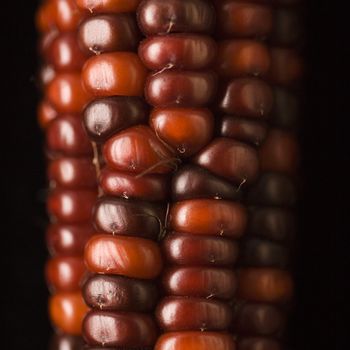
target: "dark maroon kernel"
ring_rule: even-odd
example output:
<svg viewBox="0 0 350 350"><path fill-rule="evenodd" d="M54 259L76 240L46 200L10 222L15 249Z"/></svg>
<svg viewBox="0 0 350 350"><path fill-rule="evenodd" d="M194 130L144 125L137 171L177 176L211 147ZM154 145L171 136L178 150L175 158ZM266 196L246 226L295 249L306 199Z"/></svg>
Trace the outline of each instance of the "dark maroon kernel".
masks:
<svg viewBox="0 0 350 350"><path fill-rule="evenodd" d="M282 347L280 343L276 340L272 338L256 337L246 337L248 338L243 338L238 340L237 345L237 350L282 350Z"/></svg>
<svg viewBox="0 0 350 350"><path fill-rule="evenodd" d="M219 177L200 167L192 165L185 165L178 170L173 176L172 181L172 196L174 201L179 201L187 199L204 198L212 198L234 200L238 200L241 194L237 186Z"/></svg>
<svg viewBox="0 0 350 350"><path fill-rule="evenodd" d="M294 213L291 211L286 209L271 207L257 207L249 209L248 220L247 235L264 238L283 243L283 244L292 242L295 236L296 226L296 221Z"/></svg>
<svg viewBox="0 0 350 350"><path fill-rule="evenodd" d="M160 107L204 107L212 101L216 93L217 81L216 75L210 71L193 71L167 70L149 76L146 82L145 89L145 97L150 105Z"/></svg>
<svg viewBox="0 0 350 350"><path fill-rule="evenodd" d="M247 196L247 200L248 204L270 206L278 206L289 207L294 205L296 201L297 195L297 190L295 185L293 181L287 176L281 174L275 173L264 173L254 185L248 192Z"/></svg>
<svg viewBox="0 0 350 350"><path fill-rule="evenodd" d="M87 54L97 54L105 52L122 51L133 51L137 48L139 37L137 26L133 15L126 13L119 13L117 14L104 14L88 17L79 25L78 32L78 39L81 47Z"/></svg>
<svg viewBox="0 0 350 350"><path fill-rule="evenodd" d="M231 115L236 115L242 117L249 117L262 119L267 117L271 112L273 105L273 92L270 86L261 79L253 78L242 78L240 79L235 79L230 81L224 89L219 98L219 107L222 112Z"/></svg>
<svg viewBox="0 0 350 350"><path fill-rule="evenodd" d="M94 275L86 282L83 288L83 297L88 306L92 308L97 308L103 310L127 311L140 312L149 312L154 308L157 302L158 294L157 286L153 283L145 280L133 279L122 276Z"/></svg>
<svg viewBox="0 0 350 350"><path fill-rule="evenodd" d="M181 33L182 34L174 34L163 36L156 36L150 37L141 42L138 51L140 58L148 69L153 70L169 69L172 68L194 70L203 69L207 68L213 61L216 55L216 43L211 37L207 36Z"/></svg>
<svg viewBox="0 0 350 350"><path fill-rule="evenodd" d="M303 24L303 20L300 12L298 9L288 8L276 8L274 12L274 24L272 27L272 32L269 41L275 45L280 45L287 46L296 44L301 42L303 34L304 29Z"/></svg>
<svg viewBox="0 0 350 350"><path fill-rule="evenodd" d="M281 332L285 325L286 319L285 315L278 307L271 304L238 302L234 308L234 318L232 328L239 333L244 335L253 334L266 336L275 335Z"/></svg>
<svg viewBox="0 0 350 350"><path fill-rule="evenodd" d="M284 246L270 241L257 238L244 239L240 248L240 266L259 267L271 267L286 268L290 261L290 257L289 250Z"/></svg>
<svg viewBox="0 0 350 350"><path fill-rule="evenodd" d="M300 99L298 99L296 95L283 88L275 87L274 90L274 105L271 114L270 122L275 126L280 128L293 129L297 127L299 119L301 112Z"/></svg>
<svg viewBox="0 0 350 350"><path fill-rule="evenodd" d="M97 99L96 99L89 104L85 109L83 118L86 131L91 139L97 142L104 142L109 137L117 132L134 125L146 122L147 118L147 108L144 102L139 97L132 97L115 96Z"/></svg>
<svg viewBox="0 0 350 350"><path fill-rule="evenodd" d="M229 138L220 137L215 139L197 154L193 160L195 164L205 168L218 176L223 177L237 185L253 183L259 174L259 164L256 150L252 147L248 145Z"/></svg>
<svg viewBox="0 0 350 350"><path fill-rule="evenodd" d="M144 201L121 199L123 198L103 197L96 202L94 213L94 221L97 228L102 231L114 234L131 236L135 236L153 239L157 239L157 238L164 228L166 211L165 207L159 204Z"/></svg>
<svg viewBox="0 0 350 350"><path fill-rule="evenodd" d="M232 116L224 116L220 124L220 136L227 137L241 141L250 143L258 147L265 139L267 135L267 127L266 123L258 121L251 120L247 118L244 118Z"/></svg>
<svg viewBox="0 0 350 350"><path fill-rule="evenodd" d="M143 0L139 6L138 11L138 20L139 26L145 35L167 34L177 32L205 33L209 33L213 31L215 23L215 10L209 2L200 0L166 0Z"/></svg>
<svg viewBox="0 0 350 350"><path fill-rule="evenodd" d="M169 233L163 241L162 244L164 255L170 264L193 266L232 266L235 262L238 256L238 245L234 240L215 236L204 236L188 234L174 233Z"/></svg>

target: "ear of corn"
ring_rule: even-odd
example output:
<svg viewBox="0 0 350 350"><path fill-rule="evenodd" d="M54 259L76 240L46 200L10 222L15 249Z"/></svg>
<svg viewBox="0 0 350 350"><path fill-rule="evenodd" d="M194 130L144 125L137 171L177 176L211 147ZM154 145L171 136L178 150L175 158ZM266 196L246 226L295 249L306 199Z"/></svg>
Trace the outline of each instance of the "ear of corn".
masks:
<svg viewBox="0 0 350 350"><path fill-rule="evenodd" d="M45 270L53 295L50 300L50 314L54 327L68 334L63 340L79 348L79 340L68 336L81 334L88 347L170 350L278 350L284 347L286 322L293 298L292 257L296 227L294 210L297 198L298 153L297 128L300 111L298 94L303 72L301 55L302 31L299 2L294 0L254 1L218 0L145 0L141 1L105 0L47 0L39 7L37 22L42 35L39 48L43 63L40 73L44 97L38 108L39 122L47 136L48 175L50 182L48 209L51 221L46 235L51 257ZM61 339L53 340L53 348L59 348ZM73 311L68 315L65 304Z"/></svg>

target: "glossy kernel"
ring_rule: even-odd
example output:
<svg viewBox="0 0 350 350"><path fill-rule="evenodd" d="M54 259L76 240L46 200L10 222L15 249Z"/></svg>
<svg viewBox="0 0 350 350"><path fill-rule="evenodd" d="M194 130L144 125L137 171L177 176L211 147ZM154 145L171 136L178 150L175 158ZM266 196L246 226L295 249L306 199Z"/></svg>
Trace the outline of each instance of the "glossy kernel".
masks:
<svg viewBox="0 0 350 350"><path fill-rule="evenodd" d="M105 52L120 51L134 51L137 47L139 34L137 29L136 22L131 14L105 14L89 17L81 23L78 29L78 38L80 45L85 52L89 54L97 54Z"/></svg>
<svg viewBox="0 0 350 350"><path fill-rule="evenodd" d="M216 138L198 154L194 159L194 163L207 169L217 175L225 178L237 184L251 183L257 178L259 171L258 155L256 151L251 147L243 143L227 138Z"/></svg>
<svg viewBox="0 0 350 350"><path fill-rule="evenodd" d="M113 53L106 53L91 57L85 64L82 71L82 80L85 87L88 92L95 96L111 96L115 95L124 96L142 96L147 71L136 54L131 52L115 52Z"/></svg>
<svg viewBox="0 0 350 350"><path fill-rule="evenodd" d="M65 115L61 115L53 120L48 127L46 133L46 142L49 152L54 154L70 156L88 156L92 154L92 150L90 142L83 128L81 118L77 115L71 115L67 114Z"/></svg>
<svg viewBox="0 0 350 350"><path fill-rule="evenodd" d="M103 310L109 310L143 312L149 312L153 310L158 300L158 294L157 287L154 283L145 280L133 279L122 276L102 275L93 275L85 284L83 290L84 301L92 308Z"/></svg>
<svg viewBox="0 0 350 350"><path fill-rule="evenodd" d="M166 333L160 336L158 340L154 349L157 350L225 350L236 350L235 342L233 336L227 333L206 332L194 331L189 332L172 332Z"/></svg>
<svg viewBox="0 0 350 350"><path fill-rule="evenodd" d="M293 293L293 282L290 274L286 271L272 268L246 268L240 270L238 274L238 286L237 295L241 298L250 301L273 303L282 303L290 300Z"/></svg>
<svg viewBox="0 0 350 350"><path fill-rule="evenodd" d="M249 75L257 76L264 75L268 72L270 65L270 56L267 47L257 41L251 40L231 40L227 41L221 42L218 48L217 65L218 63L217 70L222 77L235 77Z"/></svg>
<svg viewBox="0 0 350 350"><path fill-rule="evenodd" d="M104 157L108 166L116 170L134 173L161 174L167 173L174 169L174 155L173 151L157 138L156 134L148 126L139 125L125 130L112 137L105 143L103 151Z"/></svg>
<svg viewBox="0 0 350 350"><path fill-rule="evenodd" d="M116 133L133 125L144 123L148 118L147 108L146 105L142 99L138 97L116 96L95 99L85 108L83 117L85 129L91 139L97 142L104 142L111 136Z"/></svg>
<svg viewBox="0 0 350 350"><path fill-rule="evenodd" d="M174 201L179 201L188 199L205 198L220 199L237 200L240 198L241 194L238 187L224 179L216 176L210 172L200 167L192 165L185 165L176 171L172 178L172 197Z"/></svg>
<svg viewBox="0 0 350 350"><path fill-rule="evenodd" d="M267 117L273 108L273 93L271 87L262 80L254 78L242 78L240 79L235 79L230 82L225 89L219 100L219 107L222 112L242 117L263 118Z"/></svg>
<svg viewBox="0 0 350 350"><path fill-rule="evenodd" d="M76 223L87 222L90 220L93 208L97 197L97 193L92 190L65 190L57 189L52 191L48 198L47 202L48 212L57 220L63 223L71 224Z"/></svg>
<svg viewBox="0 0 350 350"><path fill-rule="evenodd" d="M191 234L171 233L166 236L162 243L164 255L169 263L172 264L188 266L232 266L235 262L238 256L238 248L237 244L234 240L221 237L195 235Z"/></svg>
<svg viewBox="0 0 350 350"><path fill-rule="evenodd" d="M213 61L216 55L216 43L211 37L191 34L173 34L165 36L156 36L150 37L141 42L138 51L140 58L148 69L153 70L160 70L166 68L173 68L194 70L207 68Z"/></svg>
<svg viewBox="0 0 350 350"><path fill-rule="evenodd" d="M217 23L220 34L221 34L227 37L233 36L242 37L265 37L269 35L273 28L273 11L269 6L265 6L248 2L227 0L223 1L220 1L217 6Z"/></svg>
<svg viewBox="0 0 350 350"><path fill-rule="evenodd" d="M239 141L246 142L250 143L256 146L260 145L265 139L267 134L267 125L262 122L238 117L230 116L225 116L220 123L220 135L224 137L235 139Z"/></svg>
<svg viewBox="0 0 350 350"><path fill-rule="evenodd" d="M243 233L245 229L247 220L245 208L239 204L230 201L209 199L199 199L197 200L187 200L173 204L170 210L169 219L169 226L173 231L202 235L210 235L227 236L235 238L240 237Z"/></svg>
<svg viewBox="0 0 350 350"><path fill-rule="evenodd" d="M165 210L164 206L155 203L132 200L128 200L124 198L110 197L101 197L95 205L94 212L94 221L97 228L105 232L119 235L134 236L138 236L151 239L157 239L165 224Z"/></svg>
<svg viewBox="0 0 350 350"><path fill-rule="evenodd" d="M77 5L82 9L93 13L108 12L106 13L113 12L117 13L124 12L132 12L136 11L136 9L141 0L76 0Z"/></svg>
<svg viewBox="0 0 350 350"><path fill-rule="evenodd" d="M298 143L295 135L291 133L276 129L271 129L265 141L259 150L259 157L261 169L263 171L267 171L278 172L292 175L296 173L298 166Z"/></svg>
<svg viewBox="0 0 350 350"><path fill-rule="evenodd" d="M92 188L96 187L97 183L96 176L96 171L91 159L87 158L75 158L61 157L53 160L49 163L48 172L48 178L50 181L52 186L59 187L72 188L70 189L79 188Z"/></svg>
<svg viewBox="0 0 350 350"><path fill-rule="evenodd" d="M49 101L45 100L43 100L39 103L38 107L37 114L39 124L42 129L46 129L50 123L50 122L56 118L58 114Z"/></svg>
<svg viewBox="0 0 350 350"><path fill-rule="evenodd" d="M87 57L81 50L78 45L77 37L75 33L62 33L53 40L50 46L48 54L48 62L52 64L57 71L77 71L81 69L87 58Z"/></svg>
<svg viewBox="0 0 350 350"><path fill-rule="evenodd" d="M88 310L88 308L85 304L80 292L75 292L73 293L59 293L55 295L50 297L49 302L49 308L50 318L56 328L62 332L73 335L81 335L81 328L83 319Z"/></svg>
<svg viewBox="0 0 350 350"><path fill-rule="evenodd" d="M52 256L82 256L84 252L84 248L86 243L91 236L94 232L92 225L88 224L82 224L70 225L57 223L55 224L50 224L47 230L46 235L46 243L49 250Z"/></svg>
<svg viewBox="0 0 350 350"><path fill-rule="evenodd" d="M47 88L47 96L49 100L59 113L81 113L83 109L90 99L90 95L84 91L81 80L81 77L80 73L58 73L49 84Z"/></svg>
<svg viewBox="0 0 350 350"><path fill-rule="evenodd" d="M91 238L87 244L85 250L85 261L88 269L95 273L112 274L116 274L134 278L149 279L156 278L160 273L162 266L162 259L158 245L152 241L147 239L131 237L104 235L96 235Z"/></svg>
<svg viewBox="0 0 350 350"><path fill-rule="evenodd" d="M141 29L146 35L168 34L176 32L209 33L214 29L215 21L215 11L209 2L197 0L188 0L184 1L180 0L170 0L166 1L160 0L146 0L141 3L138 9L138 22Z"/></svg>
<svg viewBox="0 0 350 350"><path fill-rule="evenodd" d="M129 349L146 348L150 347L155 343L157 336L157 331L156 326L151 316L146 314L126 313L109 312L105 311L95 311L95 310L88 313L83 322L83 335L87 344L92 345L101 345L104 347L109 347Z"/></svg>
<svg viewBox="0 0 350 350"><path fill-rule="evenodd" d="M151 174L140 177L136 177L135 174L115 171L105 168L101 171L101 174L99 182L102 189L105 194L130 199L137 199L149 201L165 201L168 197L170 191L168 178L166 176L158 174Z"/></svg>
<svg viewBox="0 0 350 350"><path fill-rule="evenodd" d="M156 316L158 323L162 330L168 331L182 331L199 330L203 331L220 330L227 330L232 321L232 314L230 306L226 303L215 300L209 300L204 298L168 297L160 301L157 307Z"/></svg>
<svg viewBox="0 0 350 350"><path fill-rule="evenodd" d="M45 273L46 271L46 278L49 286L52 292L72 292L80 290L83 279L85 272L85 267L84 262L82 257L56 257L49 260L46 264Z"/></svg>
<svg viewBox="0 0 350 350"><path fill-rule="evenodd" d="M230 269L207 267L179 267L175 268L171 268L163 272L162 277L162 282L165 293L169 295L189 297L189 296L207 298L215 298L227 300L232 298L235 294L237 282L235 273Z"/></svg>
<svg viewBox="0 0 350 350"><path fill-rule="evenodd" d="M158 109L154 109L151 113L149 122L152 128L158 137L171 146L177 151L180 157L188 157L194 154L207 144L208 144L212 137L214 125L214 118L211 112L206 109L165 108L160 108Z"/></svg>
<svg viewBox="0 0 350 350"><path fill-rule="evenodd" d="M82 11L80 11L76 4L76 0L53 0L55 7L57 17L56 21L57 27L61 32L71 32L77 29L78 25L85 15Z"/></svg>
<svg viewBox="0 0 350 350"><path fill-rule="evenodd" d="M216 75L210 71L191 71L169 70L150 75L147 80L145 87L145 95L147 102L153 106L162 107L204 107L212 101L216 93L217 81Z"/></svg>

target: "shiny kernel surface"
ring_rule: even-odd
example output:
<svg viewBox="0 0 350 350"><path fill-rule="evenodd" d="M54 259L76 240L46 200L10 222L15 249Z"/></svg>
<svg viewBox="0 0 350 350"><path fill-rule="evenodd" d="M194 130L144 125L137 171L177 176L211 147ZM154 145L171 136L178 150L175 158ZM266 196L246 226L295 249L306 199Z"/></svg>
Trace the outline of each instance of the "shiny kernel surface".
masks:
<svg viewBox="0 0 350 350"><path fill-rule="evenodd" d="M139 125L127 129L117 134L111 138L105 143L103 151L104 157L108 166L113 169L120 171L124 171L136 174L145 172L148 174L162 174L170 172L175 168L176 162L174 158L174 151L168 146L161 142L151 128L143 125Z"/></svg>
<svg viewBox="0 0 350 350"><path fill-rule="evenodd" d="M85 64L82 71L82 81L85 88L88 92L94 96L111 96L115 95L124 96L142 96L147 71L136 54L131 52L115 52L113 53L106 53L91 57Z"/></svg>
<svg viewBox="0 0 350 350"><path fill-rule="evenodd" d="M116 274L129 277L144 279L152 279L158 276L162 268L162 259L158 245L152 241L141 238L106 235L95 235L88 242L85 249L85 261L89 270L96 273L109 274Z"/></svg>
<svg viewBox="0 0 350 350"><path fill-rule="evenodd" d="M200 199L196 200L189 200L178 202L172 205L169 216L169 225L174 231L195 234L223 236L228 236L234 238L240 237L243 233L247 223L246 210L242 205L230 201L210 199Z"/></svg>
<svg viewBox="0 0 350 350"><path fill-rule="evenodd" d="M236 350L235 342L233 336L227 333L205 332L192 331L190 332L171 332L163 334L159 337L154 350L210 350L214 349L219 350Z"/></svg>
<svg viewBox="0 0 350 350"><path fill-rule="evenodd" d="M180 157L188 157L196 153L207 144L209 143L213 135L214 123L214 118L211 112L207 109L173 108L156 108L151 113L149 123L159 138L175 149Z"/></svg>
<svg viewBox="0 0 350 350"><path fill-rule="evenodd" d="M82 322L84 317L88 310L88 308L85 304L80 292L75 292L73 293L59 293L54 295L50 297L49 302L49 310L50 318L52 322L54 327L60 331L72 335L80 335L81 333Z"/></svg>
<svg viewBox="0 0 350 350"><path fill-rule="evenodd" d="M83 109L91 99L90 95L83 89L80 73L58 73L49 84L47 88L47 95L48 99L59 113L81 113Z"/></svg>

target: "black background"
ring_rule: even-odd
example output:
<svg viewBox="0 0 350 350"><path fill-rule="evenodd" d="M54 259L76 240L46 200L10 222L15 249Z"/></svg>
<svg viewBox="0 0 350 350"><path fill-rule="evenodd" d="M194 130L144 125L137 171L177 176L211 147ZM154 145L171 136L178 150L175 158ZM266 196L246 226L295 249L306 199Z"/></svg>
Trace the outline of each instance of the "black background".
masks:
<svg viewBox="0 0 350 350"><path fill-rule="evenodd" d="M36 62L36 36L33 21L37 1L25 0L15 0L1 3L1 53L0 76L1 91L0 108L0 137L1 145L0 158L1 180L0 185L1 215L0 246L1 306L0 313L2 334L0 349L47 349L50 330L46 309L47 293L43 276L43 268L46 255L44 240L45 213L44 208L45 168L42 150L42 135L36 124L36 106L38 94L35 82ZM335 282L336 274L329 263L335 240L329 209L335 205L325 197L336 186L337 176L327 177L326 171L329 167L332 155L330 149L330 128L334 123L332 92L334 85L330 83L331 73L328 59L334 40L329 31L330 21L328 7L320 1L308 1L306 18L308 42L306 53L307 67L306 92L306 103L301 136L303 155L302 165L304 184L300 205L301 226L298 247L296 309L293 315L290 336L293 349L335 349L337 345L330 339L335 333Z"/></svg>

